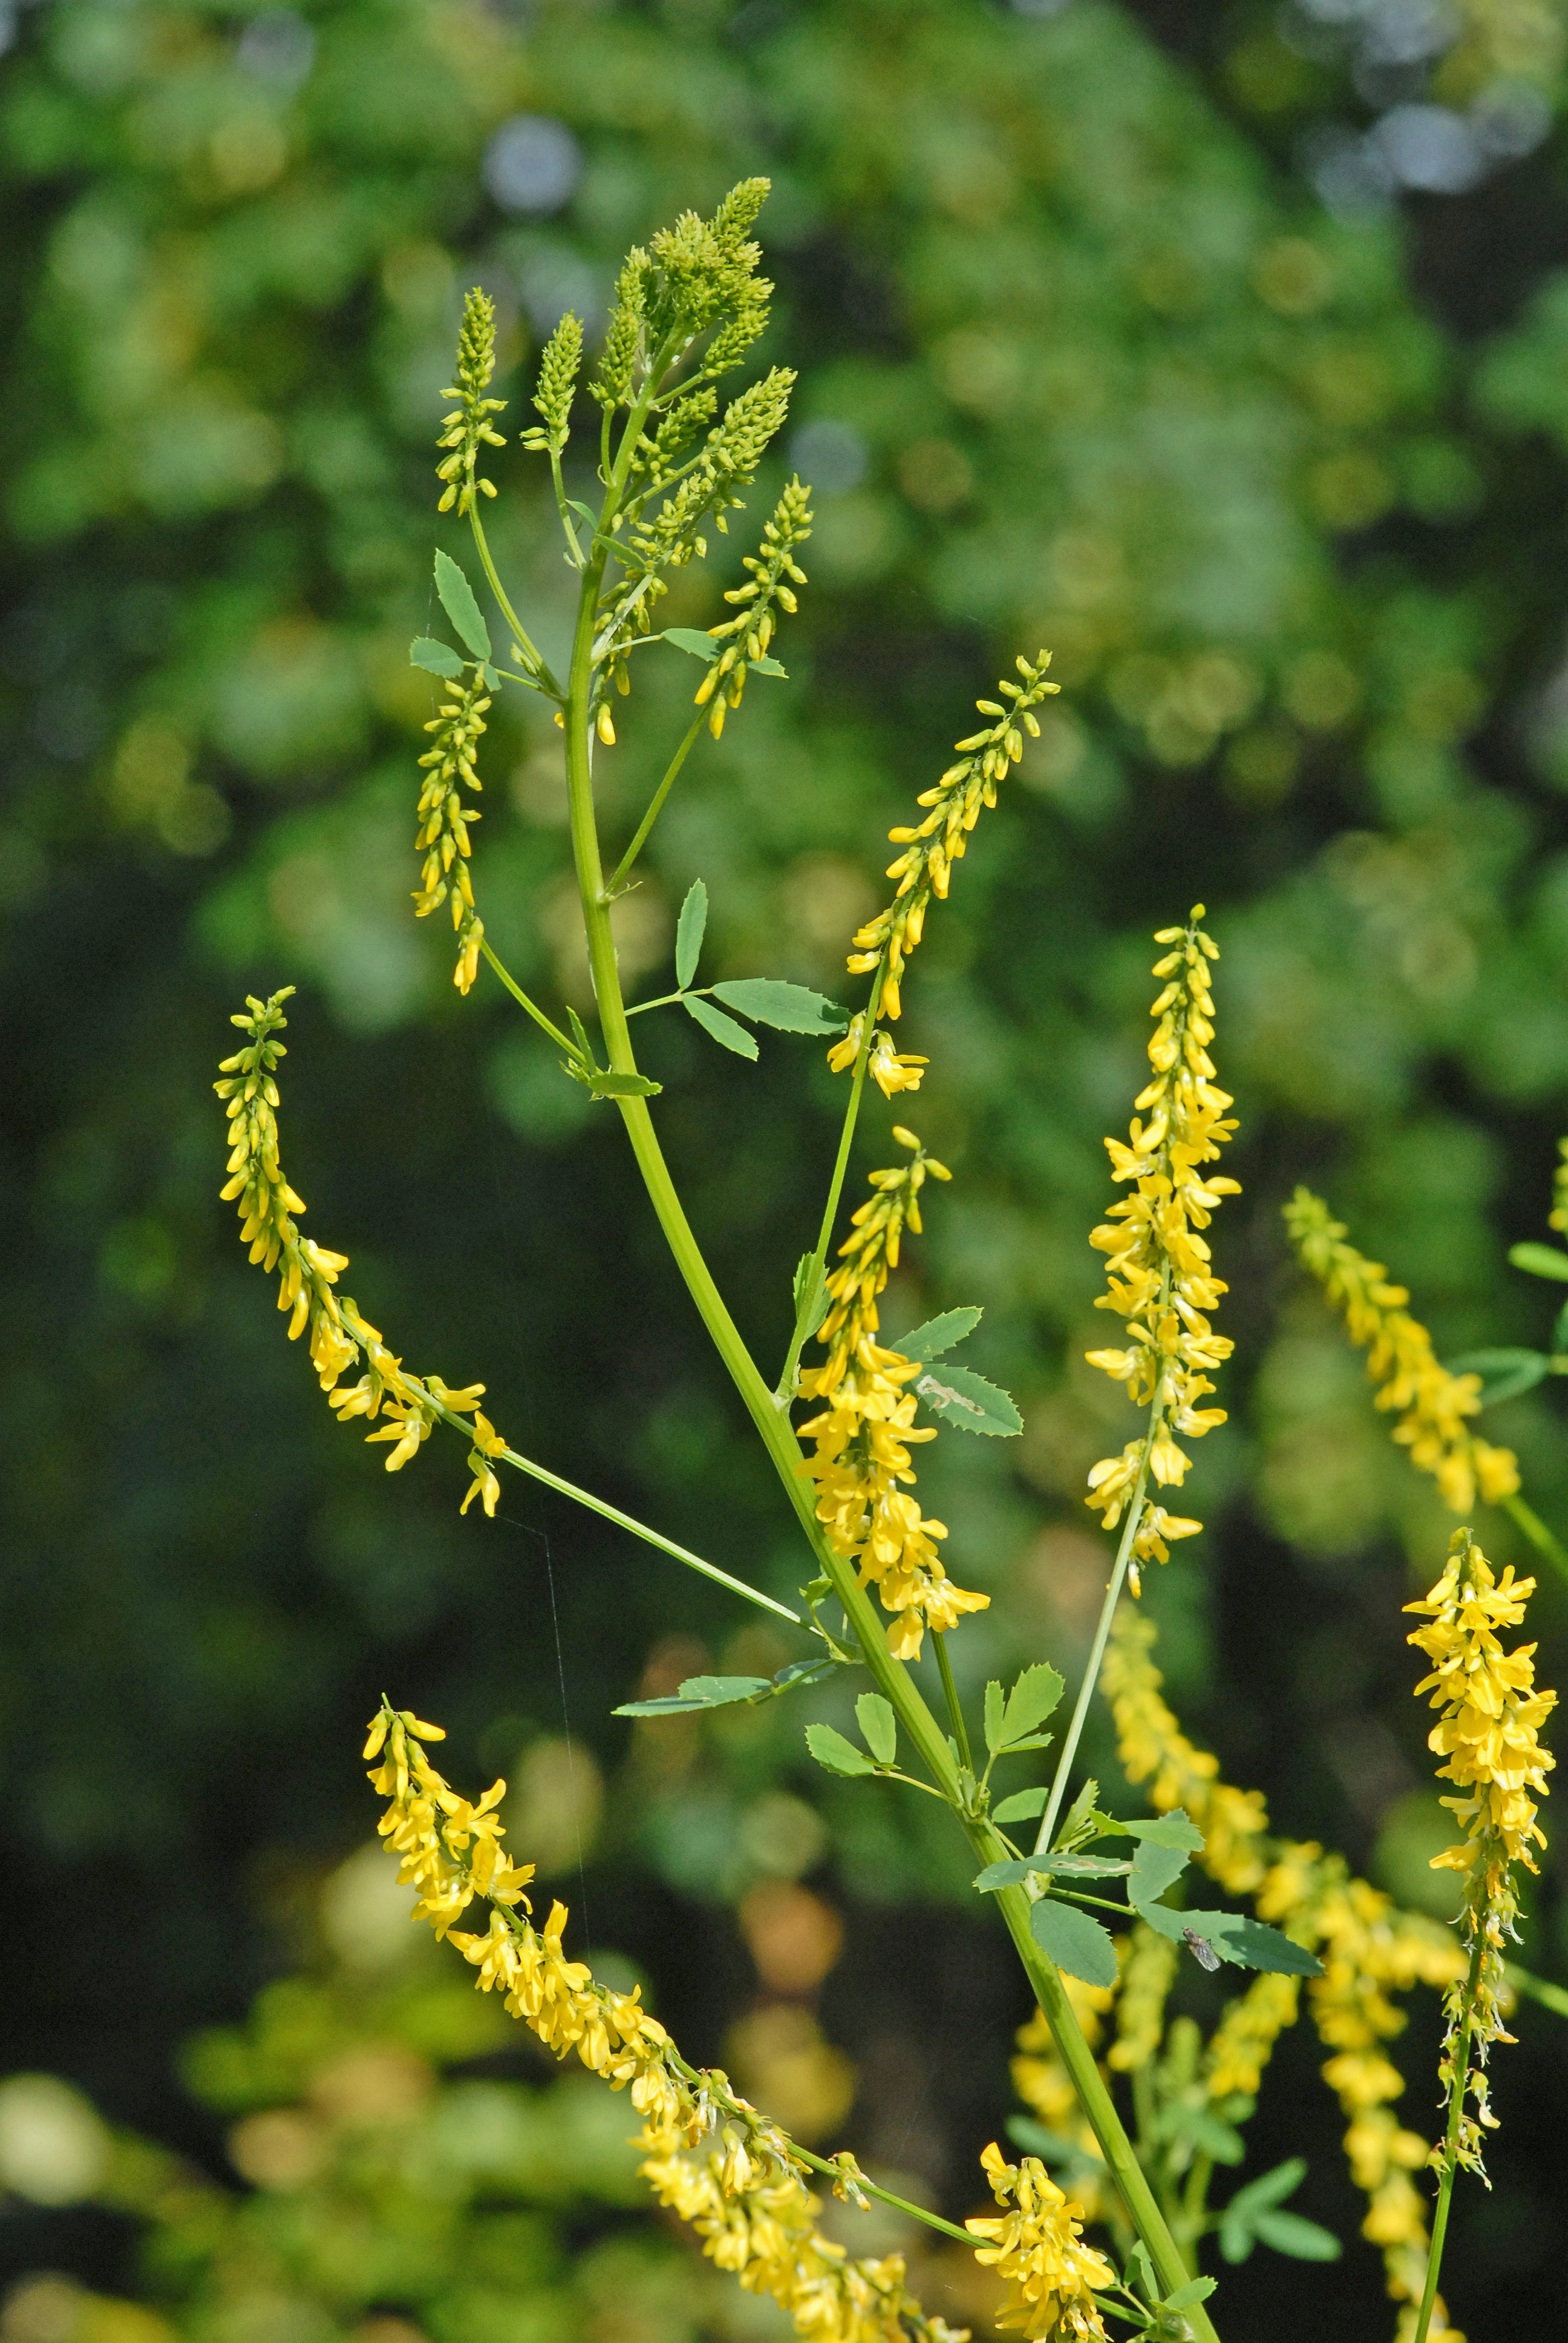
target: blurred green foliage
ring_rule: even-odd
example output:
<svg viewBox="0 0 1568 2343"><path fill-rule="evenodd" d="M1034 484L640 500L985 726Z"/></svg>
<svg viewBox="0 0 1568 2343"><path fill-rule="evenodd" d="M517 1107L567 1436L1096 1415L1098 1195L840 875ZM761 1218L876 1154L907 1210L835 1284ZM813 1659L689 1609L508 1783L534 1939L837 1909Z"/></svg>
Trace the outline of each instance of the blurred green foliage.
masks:
<svg viewBox="0 0 1568 2343"><path fill-rule="evenodd" d="M704 739L624 907L623 967L665 990L674 910L699 874L715 977L769 973L837 991L849 930L875 904L882 833L1017 649L1053 647L1063 695L1020 786L978 835L918 968L907 1043L932 1057L918 1127L958 1174L905 1262L888 1316L984 1304L973 1363L1019 1395L1021 1443L942 1439L930 1500L992 1596L956 1656L975 1680L1010 1661L1072 1661L1104 1564L1079 1503L1114 1404L1081 1365L1105 1192L1142 1044L1148 933L1198 898L1221 947L1221 1077L1239 1098L1246 1194L1227 1240L1233 1423L1205 1445L1193 1508L1214 1526L1150 1591L1178 1704L1282 1824L1341 1845L1403 1889L1430 1822L1428 1762L1398 1612L1446 1524L1370 1412L1360 1370L1283 1254L1277 1202L1306 1176L1413 1290L1445 1353L1547 1338L1553 1297L1503 1266L1507 1243L1541 1234L1568 1082L1568 481L1562 10L1469 1L1427 53L1390 63L1382 10L986 5L986 0L358 0L255 13L186 0L61 0L5 13L5 1574L0 1655L13 1870L32 1888L7 1939L13 2061L68 2072L119 2118L216 2153L211 2120L172 2097L169 2062L191 2024L232 2018L285 1960L297 1886L364 1830L354 1730L385 1686L451 1725L463 1773L533 1755L548 1871L655 1973L681 2041L714 2053L752 1986L730 1910L751 1888L807 1877L859 1916L824 2022L860 2059L851 2132L968 2208L1019 2008L1005 1954L960 1904L964 1872L918 1816L822 1785L787 1704L628 1739L615 1704L713 1664L765 1674L795 1654L669 1566L532 1492L494 1525L456 1517L462 1460L431 1449L396 1484L337 1429L232 1240L208 1085L244 990L297 980L284 1127L312 1232L355 1257L355 1292L411 1359L468 1382L526 1451L788 1596L799 1554L634 1191L610 1110L594 1110L483 979L458 1002L444 938L416 928L415 765L428 680L406 665L431 615L434 437L463 287L498 302L514 432L529 360L562 308L601 316L628 241L763 168L779 293L768 352L802 367L789 459L816 482L811 584L780 648L789 685L757 685L717 746ZM769 1036L755 1069L655 1020L658 1117L692 1214L750 1342L782 1353L791 1269L810 1240L833 1085L804 1041ZM587 1007L553 733L493 723L477 868L503 957L549 998ZM1462 2320L1508 2332L1542 2315L1563 2046L1546 2031L1503 2083L1494 2197L1461 2206L1452 2299ZM537 482L506 458L498 556L558 649L568 581ZM601 761L611 826L629 830L692 688L650 676ZM1280 2336L1387 2332L1369 2250L1276 2306ZM1568 1520L1559 1419L1548 1386L1499 1410L1533 1503ZM1393 116L1434 106L1472 137L1476 177L1443 192ZM1295 2111L1277 2149L1333 2167L1332 2120ZM729 569L664 605L670 623L707 625ZM1564 1604L1539 1601L1544 1681L1562 1681ZM1536 1966L1551 1966L1555 1905L1541 1889Z"/></svg>

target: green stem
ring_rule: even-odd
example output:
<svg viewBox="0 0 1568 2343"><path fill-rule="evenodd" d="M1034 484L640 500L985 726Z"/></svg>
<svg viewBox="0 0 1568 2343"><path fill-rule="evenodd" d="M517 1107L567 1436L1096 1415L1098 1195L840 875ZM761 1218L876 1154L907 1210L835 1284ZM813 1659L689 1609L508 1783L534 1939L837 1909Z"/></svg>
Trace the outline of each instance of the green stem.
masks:
<svg viewBox="0 0 1568 2343"><path fill-rule="evenodd" d="M545 689L558 700L562 696L558 684L518 618L499 578L479 517L477 497L469 510L472 532L487 580L518 646L533 664Z"/></svg>
<svg viewBox="0 0 1568 2343"><path fill-rule="evenodd" d="M1469 2056L1475 1994L1485 1941L1478 1929L1473 1945L1464 1990L1464 2016L1453 2059L1449 2114L1444 2140L1443 2159L1422 2295L1412 2343L1426 2343L1433 2309L1458 2161L1459 2136L1468 2088Z"/></svg>
<svg viewBox="0 0 1568 2343"><path fill-rule="evenodd" d="M604 890L607 898L612 898L620 892L655 823L671 788L702 726L708 712L704 707L699 709L660 782L638 830Z"/></svg>
<svg viewBox="0 0 1568 2343"><path fill-rule="evenodd" d="M932 1629L931 1634L950 1719L962 1764L972 1775L974 1770L967 1728L951 1669L944 1633Z"/></svg>
<svg viewBox="0 0 1568 2343"><path fill-rule="evenodd" d="M787 1406L795 1396L799 1355L814 1322L863 1093L875 1026L875 1012L879 1004L883 969L879 965L873 979L834 1166L816 1245L776 1394L779 1403Z"/></svg>
<svg viewBox="0 0 1568 2343"><path fill-rule="evenodd" d="M972 2250L977 2241L967 2230L873 2183L857 2167L850 2177L859 2191L895 2208L934 2229L957 2239ZM789 2155L813 2170L838 2180L844 2177L842 2167L809 2151L791 2139Z"/></svg>
<svg viewBox="0 0 1568 2343"><path fill-rule="evenodd" d="M1568 1552L1518 1492L1501 1500L1503 1509L1514 1522L1538 1551L1543 1554L1564 1579L1568 1581Z"/></svg>
<svg viewBox="0 0 1568 2343"><path fill-rule="evenodd" d="M578 1045L566 1036L525 993L501 963L487 940L481 938L480 950L483 956L508 990L539 1027L573 1059L578 1056Z"/></svg>

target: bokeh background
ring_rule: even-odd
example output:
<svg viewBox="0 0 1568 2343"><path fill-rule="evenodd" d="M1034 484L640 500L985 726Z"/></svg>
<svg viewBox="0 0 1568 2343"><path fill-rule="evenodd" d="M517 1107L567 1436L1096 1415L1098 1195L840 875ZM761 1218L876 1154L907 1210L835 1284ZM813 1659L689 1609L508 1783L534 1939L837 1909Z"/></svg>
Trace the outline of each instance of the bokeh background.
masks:
<svg viewBox="0 0 1568 2343"><path fill-rule="evenodd" d="M788 1595L802 1556L767 1470L663 1257L610 1108L593 1108L483 975L466 1003L444 933L410 919L416 759L429 685L406 663L430 615L431 474L462 289L497 300L514 431L532 356L564 308L602 318L619 254L678 209L769 173L768 270L779 287L769 355L799 367L795 418L757 518L789 461L818 490L799 620L786 621L787 686L755 681L720 745L704 740L626 904L622 962L635 983L666 990L674 910L694 875L712 898L709 971L789 976L833 992L849 930L878 900L883 833L1018 649L1051 647L1061 698L935 920L908 990L907 1040L932 1070L901 1106L957 1172L909 1251L887 1322L984 1304L968 1357L1017 1394L1022 1440L944 1436L922 1469L965 1581L994 1597L956 1643L965 1681L1052 1655L1081 1657L1105 1553L1080 1501L1085 1466L1126 1433L1114 1394L1081 1365L1099 1265L1084 1235L1109 1197L1101 1133L1122 1126L1146 1032L1148 934L1201 898L1221 943L1218 1057L1239 1101L1244 1192L1221 1232L1238 1354L1192 1497L1208 1526L1147 1596L1188 1727L1310 1835L1412 1902L1439 1825L1399 1605L1435 1576L1450 1524L1374 1416L1359 1364L1282 1242L1279 1205L1305 1178L1409 1283L1448 1353L1546 1338L1554 1304L1506 1246L1543 1232L1556 1138L1568 1121L1568 19L1559 0L365 0L254 11L178 0L54 0L4 7L4 1649L6 2343L689 2343L771 2328L639 2207L622 2105L551 2079L432 1954L407 1940L365 1847L357 1732L383 1688L450 1725L453 1771L506 1771L515 1835L572 1906L595 1960L644 1978L690 2055L720 2059L803 2137L848 2143L953 2216L1010 2103L1005 2062L1028 2001L965 1865L920 1818L805 1758L802 1703L704 1728L620 1723L614 1705L705 1665L767 1671L799 1649L700 1582L514 1478L494 1523L457 1513L457 1444L434 1443L395 1482L326 1407L248 1270L220 1183L220 1118L208 1086L245 990L297 984L285 1132L310 1225L397 1349L453 1383L484 1380L497 1420L523 1449ZM816 1045L784 1035L754 1068L667 1019L643 1028L677 1178L749 1340L770 1357L787 1340L789 1272L811 1236L838 1102ZM1462 2191L1451 2300L1473 2337L1550 2331L1568 2034L1546 2011L1498 2058L1494 2187ZM1384 2338L1392 2331L1375 2256L1359 2239L1335 2109L1292 2039L1253 2128L1254 2169L1301 2147L1304 2207L1347 2240L1340 2265L1302 2272L1261 2254L1226 2281L1227 2336ZM555 737L514 707L486 740L478 889L491 935L519 979L587 1006ZM560 640L568 582L526 459L508 452L494 536L548 646ZM671 655L599 761L611 833L625 833L682 719L692 671ZM1536 1503L1568 1527L1561 1406L1540 1392L1492 1419ZM1532 1893L1527 1956L1568 1975L1558 1856ZM1412 2121L1430 2121L1436 2015L1419 2000L1402 2055ZM1568 1589L1537 1599L1543 1676L1568 1674ZM736 534L670 620L706 625L745 541ZM927 2259L930 2300L984 2319L958 2264ZM879 1100L852 1176L886 1159ZM1478 1523L1498 1558L1522 1559L1506 1523Z"/></svg>

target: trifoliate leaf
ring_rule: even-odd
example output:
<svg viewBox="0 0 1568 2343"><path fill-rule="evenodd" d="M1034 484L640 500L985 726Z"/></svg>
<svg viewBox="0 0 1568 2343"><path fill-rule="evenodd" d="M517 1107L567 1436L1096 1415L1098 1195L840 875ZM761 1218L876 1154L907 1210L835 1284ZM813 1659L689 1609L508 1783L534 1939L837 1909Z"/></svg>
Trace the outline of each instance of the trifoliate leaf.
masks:
<svg viewBox="0 0 1568 2343"><path fill-rule="evenodd" d="M1064 1679L1050 1664L1035 1664L1022 1671L1008 1696L1001 1729L1000 1745L1010 1745L1035 1731L1055 1709L1064 1691Z"/></svg>
<svg viewBox="0 0 1568 2343"><path fill-rule="evenodd" d="M749 1019L779 1031L826 1035L845 1031L849 1021L847 1013L839 1005L807 988L785 980L757 979L721 981L711 988L714 997Z"/></svg>
<svg viewBox="0 0 1568 2343"><path fill-rule="evenodd" d="M1239 2215L1250 2219L1255 2212L1279 2206L1292 2195L1306 2175L1308 2165L1304 2158L1296 2156L1282 2162L1237 2191L1225 2209L1227 2216Z"/></svg>
<svg viewBox="0 0 1568 2343"><path fill-rule="evenodd" d="M734 1020L715 1009L706 1001L684 993L682 1001L689 1013L714 1039L732 1052L753 1061L759 1058L759 1048L755 1038Z"/></svg>
<svg viewBox="0 0 1568 2343"><path fill-rule="evenodd" d="M980 1306L964 1306L943 1313L920 1326L898 1341L895 1346L901 1356L927 1363L968 1337L979 1323L983 1312Z"/></svg>
<svg viewBox="0 0 1568 2343"><path fill-rule="evenodd" d="M1245 1917L1227 1931L1227 1942L1233 1958L1240 1966L1269 1973L1313 1976L1322 1974L1322 1965L1313 1955L1271 1926Z"/></svg>
<svg viewBox="0 0 1568 2343"><path fill-rule="evenodd" d="M897 1747L897 1723L892 1706L883 1695L869 1693L860 1695L856 1701L856 1716L867 1745L879 1763L885 1765L893 1765Z"/></svg>
<svg viewBox="0 0 1568 2343"><path fill-rule="evenodd" d="M1507 1258L1513 1266L1532 1274L1561 1282L1568 1282L1568 1254L1543 1243L1525 1241L1510 1247Z"/></svg>
<svg viewBox="0 0 1568 2343"><path fill-rule="evenodd" d="M1483 1409L1535 1387L1551 1371L1551 1359L1538 1352L1520 1347L1473 1352L1445 1363L1448 1372L1455 1375L1476 1374L1482 1379L1481 1404Z"/></svg>
<svg viewBox="0 0 1568 2343"><path fill-rule="evenodd" d="M971 1432L994 1436L1018 1436L1023 1430L1022 1419L1010 1396L969 1369L944 1366L940 1374L933 1371L921 1375L913 1387L929 1406L947 1420Z"/></svg>
<svg viewBox="0 0 1568 2343"><path fill-rule="evenodd" d="M1037 1818L1043 1813L1049 1794L1044 1785L1011 1795L993 1810L992 1819L1000 1824Z"/></svg>
<svg viewBox="0 0 1568 2343"><path fill-rule="evenodd" d="M663 639L680 649L709 661L716 659L719 654L720 646L712 637L699 630L684 628L673 628L664 631Z"/></svg>
<svg viewBox="0 0 1568 2343"><path fill-rule="evenodd" d="M467 577L457 563L442 550L437 550L434 562L436 590L458 636L477 659L488 660L493 653L488 629Z"/></svg>
<svg viewBox="0 0 1568 2343"><path fill-rule="evenodd" d="M649 1716L679 1714L743 1703L772 1690L772 1680L751 1676L701 1676L683 1681L677 1694L622 1705L612 1712L616 1715Z"/></svg>
<svg viewBox="0 0 1568 2343"><path fill-rule="evenodd" d="M662 1085L640 1074L596 1069L582 1075L594 1098L612 1098L627 1096L649 1096L660 1093Z"/></svg>
<svg viewBox="0 0 1568 2343"><path fill-rule="evenodd" d="M1112 1941L1106 1929L1087 1913L1049 1896L1032 1906L1030 1927L1036 1942L1059 1968L1086 1983L1101 1986L1114 1986L1118 1977L1117 1959Z"/></svg>
<svg viewBox="0 0 1568 2343"><path fill-rule="evenodd" d="M808 1748L818 1763L835 1774L849 1776L871 1775L875 1770L873 1761L833 1728L822 1724L811 1724L805 1728Z"/></svg>
<svg viewBox="0 0 1568 2343"><path fill-rule="evenodd" d="M699 879L694 880L684 900L678 921L675 957L675 965L678 986L683 990L691 983L696 972L708 917L709 900L705 883Z"/></svg>
<svg viewBox="0 0 1568 2343"><path fill-rule="evenodd" d="M409 655L411 665L449 680L457 679L462 674L463 661L450 647L435 639L421 637L414 639L410 645Z"/></svg>
<svg viewBox="0 0 1568 2343"><path fill-rule="evenodd" d="M1183 1849L1191 1855L1201 1852L1205 1843L1202 1834L1191 1820L1183 1808L1178 1807L1167 1815L1154 1818L1136 1820L1116 1827L1127 1835L1153 1845Z"/></svg>
<svg viewBox="0 0 1568 2343"><path fill-rule="evenodd" d="M1185 1868L1189 1858L1185 1850L1142 1841L1138 1845L1132 1865L1128 1891L1130 1901L1137 1909L1154 1902L1166 1892Z"/></svg>

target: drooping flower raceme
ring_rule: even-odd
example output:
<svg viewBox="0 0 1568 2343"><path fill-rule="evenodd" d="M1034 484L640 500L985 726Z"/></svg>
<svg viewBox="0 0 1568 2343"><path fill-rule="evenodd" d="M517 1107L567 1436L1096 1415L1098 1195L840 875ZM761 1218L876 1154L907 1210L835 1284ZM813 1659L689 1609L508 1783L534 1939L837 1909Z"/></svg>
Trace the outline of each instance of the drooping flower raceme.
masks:
<svg viewBox="0 0 1568 2343"><path fill-rule="evenodd" d="M906 2291L901 2257L856 2260L817 2227L817 2207L786 2135L733 2091L721 2071L692 2069L639 1997L605 1986L562 1949L568 1913L557 1901L543 1928L535 1928L525 1892L533 1867L514 1865L504 1850L499 1814L504 1781L472 1803L449 1787L421 1745L445 1737L441 1729L386 1705L372 1723L366 1749L372 1785L388 1802L377 1829L400 1858L399 1879L418 1891L415 1911L472 1964L479 1989L500 1992L506 2007L561 2059L572 2053L615 2090L625 2088L643 2121L641 2169L657 2197L697 2229L706 2253L749 2290L779 2303L809 2343L967 2343L940 2318L926 2316ZM469 1934L454 1926L477 1898L490 1906L488 1929Z"/></svg>
<svg viewBox="0 0 1568 2343"><path fill-rule="evenodd" d="M424 729L437 735L433 748L417 760L426 772L417 804L417 848L425 854L420 888L413 893L417 917L426 917L448 900L458 944L454 982L465 995L475 981L484 927L476 909L471 880L469 825L481 819L477 809L463 805L459 792L463 788L482 789L474 762L477 740L485 731L484 714L491 703L479 670L447 687L450 694Z"/></svg>
<svg viewBox="0 0 1568 2343"><path fill-rule="evenodd" d="M1003 2212L1000 2217L970 2217L965 2225L971 2234L990 2241L976 2249L976 2259L995 2268L1010 2288L996 2323L1000 2329L1018 2329L1028 2338L1050 2338L1051 2343L1105 2343L1105 2330L1093 2289L1112 2284L1116 2274L1105 2258L1081 2241L1082 2206L1067 2198L1038 2158L1026 2156L1019 2166L1008 2165L994 2141L982 2152L981 2162Z"/></svg>
<svg viewBox="0 0 1568 2343"><path fill-rule="evenodd" d="M1148 1473L1161 1486L1181 1484L1190 1461L1172 1433L1197 1438L1225 1420L1225 1412L1198 1403L1215 1388L1209 1375L1231 1353L1231 1341L1213 1332L1210 1315L1227 1286L1213 1274L1210 1248L1202 1234L1224 1194L1240 1192L1235 1181L1203 1173L1237 1126L1225 1117L1232 1099L1217 1086L1208 1046L1214 1035L1209 965L1219 950L1199 925L1204 907L1198 905L1186 927L1158 930L1155 940L1172 947L1153 967L1163 986L1151 1011L1158 1021L1148 1050L1154 1078L1137 1098L1128 1143L1107 1139L1115 1181L1134 1183L1132 1192L1113 1206L1089 1241L1109 1256L1108 1291L1095 1304L1126 1319L1129 1345L1088 1353L1089 1362L1124 1385L1135 1405L1150 1409L1148 1428L1116 1458L1102 1459L1090 1471L1088 1503L1112 1529ZM1170 1541L1195 1534L1201 1525L1144 1498L1132 1540L1131 1584L1137 1593L1139 1563L1168 1559Z"/></svg>
<svg viewBox="0 0 1568 2343"><path fill-rule="evenodd" d="M1461 2095L1456 2157L1466 2168L1483 2173L1483 2130L1496 2126L1489 2104L1486 2066L1492 2043L1513 2040L1503 2026L1504 1943L1514 1936L1518 1906L1511 1873L1517 1863L1535 1872L1534 1847L1545 1845L1535 1798L1548 1795L1545 1775L1556 1762L1539 1744L1539 1730L1556 1704L1555 1693L1534 1689L1533 1644L1504 1653L1497 1630L1520 1625L1534 1579L1515 1580L1511 1565L1498 1578L1467 1529L1455 1532L1444 1574L1424 1600L1405 1607L1430 1621L1408 1637L1434 1664L1417 1688L1439 1713L1428 1746L1445 1760L1438 1770L1459 1792L1442 1802L1465 1828L1465 1838L1433 1859L1433 1867L1456 1870L1465 1880L1462 1922L1470 1957L1464 1977L1451 1985L1445 2002L1448 2026L1440 2074L1450 2103Z"/></svg>
<svg viewBox="0 0 1568 2343"><path fill-rule="evenodd" d="M861 1585L875 1584L883 1607L893 1614L887 1643L900 1659L918 1657L927 1626L945 1632L964 1614L988 1607L990 1597L959 1588L948 1578L936 1543L948 1535L943 1523L921 1517L910 1461L910 1447L937 1436L932 1427L915 1428L916 1395L906 1388L921 1372L919 1363L877 1343L877 1301L899 1259L903 1231L920 1232L919 1194L928 1175L946 1181L949 1171L927 1154L914 1134L896 1125L893 1136L912 1152L911 1162L869 1175L874 1196L854 1213L851 1233L840 1249L841 1264L825 1281L829 1307L819 1333L829 1353L824 1365L800 1376L801 1395L823 1403L822 1411L799 1428L799 1437L814 1442L813 1453L799 1469L817 1485L817 1514L836 1554L858 1561Z"/></svg>
<svg viewBox="0 0 1568 2343"><path fill-rule="evenodd" d="M1367 1350L1367 1375L1377 1386L1375 1406L1399 1415L1392 1437L1408 1450L1412 1463L1433 1477L1444 1503L1454 1513L1470 1513L1477 1495L1493 1503L1516 1493L1520 1478L1513 1453L1475 1437L1468 1421L1479 1412L1482 1380L1478 1374L1453 1374L1438 1362L1428 1330L1408 1312L1409 1291L1390 1282L1384 1266L1362 1255L1347 1241L1345 1225L1332 1219L1326 1204L1302 1186L1283 1209L1288 1231L1304 1266L1322 1282L1328 1301L1342 1312L1352 1342Z"/></svg>
<svg viewBox="0 0 1568 2343"><path fill-rule="evenodd" d="M250 1037L245 1048L222 1062L216 1091L226 1103L231 1145L223 1200L239 1200L242 1242L250 1245L250 1260L280 1273L279 1309L290 1312L289 1339L308 1332L310 1356L338 1419L385 1417L367 1440L393 1443L386 1469L399 1471L440 1422L457 1423L472 1439L469 1466L474 1478L459 1509L465 1513L477 1495L493 1516L500 1488L491 1462L507 1443L477 1406L485 1385L450 1391L437 1376L410 1376L349 1297L336 1292L337 1281L349 1261L301 1234L292 1215L307 1208L282 1174L278 1153L276 1065L286 1051L276 1036L287 1024L280 1005L293 993L290 986L263 1002L252 996L231 1021ZM344 1387L340 1378L362 1359L365 1372L356 1384Z"/></svg>

